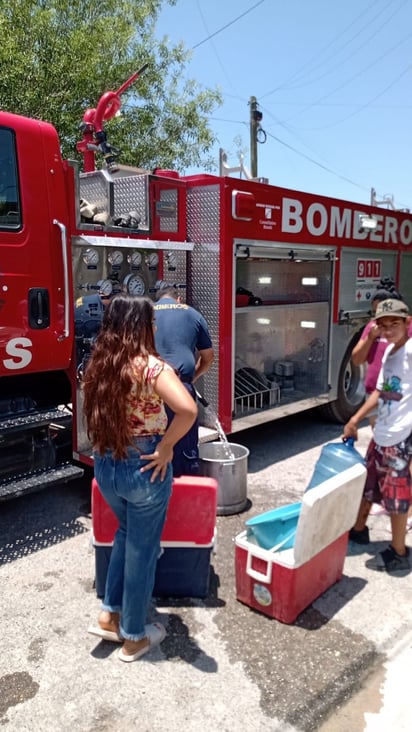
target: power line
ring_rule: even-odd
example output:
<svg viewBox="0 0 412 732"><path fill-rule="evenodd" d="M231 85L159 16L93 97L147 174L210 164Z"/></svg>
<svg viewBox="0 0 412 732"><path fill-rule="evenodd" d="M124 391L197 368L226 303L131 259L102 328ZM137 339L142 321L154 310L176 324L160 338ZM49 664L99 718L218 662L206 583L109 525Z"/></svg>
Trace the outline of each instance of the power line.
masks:
<svg viewBox="0 0 412 732"><path fill-rule="evenodd" d="M220 28L198 43L193 46L191 50L194 50L209 40L222 32L234 24L239 20L244 17L251 12L257 7L261 5L266 0L260 0L252 6L241 14Z"/></svg>
<svg viewBox="0 0 412 732"><path fill-rule="evenodd" d="M266 128L266 134L284 147L293 152L297 155L305 159L326 172L354 186L360 190L370 192L370 188L358 183L347 177L337 172L328 166L323 164L294 147L267 130ZM247 122L240 120L212 117L205 117L205 119L233 124L242 124L246 126L249 126ZM378 198L384 198L381 194L377 193ZM402 204L403 208L407 208L407 206ZM304 145L306 143L302 141ZM288 131L286 127L284 128Z"/></svg>
<svg viewBox="0 0 412 732"><path fill-rule="evenodd" d="M362 108L365 106L360 103L349 102L323 103L321 102L314 106L325 107L345 107ZM412 108L412 104L383 104L375 105L369 104L367 105L375 109L388 109L392 110L396 109L403 110ZM286 100L288 101L277 100L274 102L266 102L267 105L286 106L295 106L302 107L302 102Z"/></svg>
<svg viewBox="0 0 412 732"><path fill-rule="evenodd" d="M285 87L286 84L300 75L303 71L305 72L312 62L318 59L338 40L356 23L373 7L375 6L375 2L373 2L346 26L343 31L336 36L325 46L317 53L308 60L301 68L296 71L283 82L268 92L260 96L261 100L279 90Z"/></svg>
<svg viewBox="0 0 412 732"><path fill-rule="evenodd" d="M371 192L369 188L356 182L344 175L338 173L328 166L324 165L282 140L266 129L266 134L280 144L293 152L298 156L302 157L323 170L340 179L354 186L363 191ZM234 124L242 124L248 127L248 123L244 121L212 117L207 117L206 119ZM377 193L378 198L385 198L382 194ZM405 205L401 204L404 208L407 208L406 203Z"/></svg>
<svg viewBox="0 0 412 732"><path fill-rule="evenodd" d="M215 45L211 37L209 36L210 43L219 65L228 82L234 91L238 94L238 98L240 98L238 90L235 87L229 76L227 71L218 53ZM209 34L210 32L205 19L204 15L200 6L199 0L196 0L197 8L203 25L206 32Z"/></svg>
<svg viewBox="0 0 412 732"><path fill-rule="evenodd" d="M309 156L293 147L293 146L285 142L272 133L266 130L266 134L283 146L329 173L349 183L362 190L370 191L370 189L355 182L349 178L338 173L327 166L315 160ZM250 126L245 121L225 119L213 117L205 117L206 119L234 124L243 124L246 126Z"/></svg>
<svg viewBox="0 0 412 732"><path fill-rule="evenodd" d="M364 49L367 44L371 41L381 32L382 28L387 29L387 25L392 19L409 0L403 0L402 4L387 18L385 20L381 25L367 37L364 37L363 42L352 50L348 55L333 65L328 64L326 70L320 76L301 83L295 84L289 88L293 90L301 88L318 82L327 76L333 74L336 69L342 67L348 60L352 60L356 53ZM324 66L329 59L328 56L325 60L313 68L308 73ZM342 50L353 40L364 31L363 27L359 32L348 41L348 43L343 46ZM372 19L372 23L378 16L380 13ZM336 54L329 58L334 58Z"/></svg>
<svg viewBox="0 0 412 732"><path fill-rule="evenodd" d="M354 111L346 116L330 124L315 128L309 128L313 131L327 129L337 125L345 121L358 114L365 109L372 106L372 103L382 96L391 88L412 68L412 64L408 64L408 66L401 71L393 81L389 84L380 92L373 97L367 102L359 106L359 108Z"/></svg>
<svg viewBox="0 0 412 732"><path fill-rule="evenodd" d="M313 73L321 64L313 64L318 59L339 40L343 41L343 35L364 16L370 13L371 8L376 7L376 0L374 1L346 27L343 32L338 35L307 63L280 86L264 95L265 98L286 84L290 80L302 81L308 73ZM319 168L336 177L363 191L370 191L370 189L337 172L327 165L321 163L317 160L285 142L272 133L267 131L267 135L276 141L281 145ZM252 5L246 10L219 28L191 47L192 51L214 38L246 16L261 5L266 0L260 0ZM372 21L363 24L361 29L357 25L357 32L350 37L346 42L340 42L339 53L357 38L365 27L370 27L371 22L376 21L379 16L392 5L395 0L387 0L383 9L373 15ZM310 105L314 106L320 103L336 91L373 66L380 60L393 51L393 46L371 64L339 87ZM218 121L230 124L240 124L248 126L244 120L236 120L214 117L206 117L211 121ZM219 64L227 79L233 88L230 79L213 43L210 43ZM285 123L273 117L277 124L281 125L288 132L298 137L293 129ZM197 0L197 6L204 27L207 33L208 28L200 6L199 0ZM401 0L400 6L389 16L389 21L405 4L406 0ZM368 38L366 42L370 41L382 28L381 24L378 29ZM230 94L223 95L231 97L244 101L241 97L236 97ZM401 41L402 45L412 33ZM371 103L381 95L381 93L372 99ZM360 111L367 105L362 105L359 110ZM386 87L382 94L390 88ZM301 141L305 146L306 144L302 139ZM312 64L312 68L307 68ZM364 44L359 48L363 48Z"/></svg>
<svg viewBox="0 0 412 732"><path fill-rule="evenodd" d="M204 119L215 121L224 122L232 124L241 124L246 126L249 127L249 123L244 120L237 120L214 117L205 116Z"/></svg>
<svg viewBox="0 0 412 732"><path fill-rule="evenodd" d="M262 108L266 115L273 119L276 124L284 128L288 133L296 138L308 149L315 153L319 156L318 150L314 150L314 148L307 144L292 126L280 120L268 110L264 106Z"/></svg>
<svg viewBox="0 0 412 732"><path fill-rule="evenodd" d="M383 53L368 65L353 75L348 79L333 89L316 100L307 105L296 115L296 114L288 119L292 119L300 115L320 102L328 98L333 94L346 86L355 79L362 75L374 66L380 61L402 45L412 36L412 32L410 32L398 43L392 46Z"/></svg>
<svg viewBox="0 0 412 732"><path fill-rule="evenodd" d="M362 190L370 191L370 189L357 183L351 179L338 173L327 166L320 163L304 153L303 153L287 143L286 143L276 136L269 132L267 132L267 135L275 140L280 144L285 147L307 160L313 164L338 178Z"/></svg>

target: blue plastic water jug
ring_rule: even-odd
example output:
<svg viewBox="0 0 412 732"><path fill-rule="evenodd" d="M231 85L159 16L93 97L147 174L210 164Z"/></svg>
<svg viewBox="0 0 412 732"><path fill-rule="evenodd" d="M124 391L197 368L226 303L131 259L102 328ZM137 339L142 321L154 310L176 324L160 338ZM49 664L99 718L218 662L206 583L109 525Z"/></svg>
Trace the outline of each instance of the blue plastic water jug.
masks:
<svg viewBox="0 0 412 732"><path fill-rule="evenodd" d="M339 443L328 443L322 448L320 456L315 466L314 472L305 492L337 474L358 463L364 464L364 457L354 448L354 438L351 437L346 440Z"/></svg>

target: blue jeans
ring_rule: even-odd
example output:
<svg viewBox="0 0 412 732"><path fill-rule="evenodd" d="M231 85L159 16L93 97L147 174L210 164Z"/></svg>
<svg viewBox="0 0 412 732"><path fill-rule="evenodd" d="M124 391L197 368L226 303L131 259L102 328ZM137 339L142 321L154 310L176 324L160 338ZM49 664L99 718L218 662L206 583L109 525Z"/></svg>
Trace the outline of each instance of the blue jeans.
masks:
<svg viewBox="0 0 412 732"><path fill-rule="evenodd" d="M199 475L200 469L199 461L198 438L198 417L195 422L186 434L175 444L172 464L174 477L195 475ZM196 403L196 393L192 384L186 382L182 382L185 387ZM168 425L172 421L174 414L172 410L165 404L166 413L168 418Z"/></svg>
<svg viewBox="0 0 412 732"><path fill-rule="evenodd" d="M108 450L104 456L94 453L94 474L102 494L119 521L119 527L115 535L107 576L104 600L101 609L120 613L120 632L123 638L137 641L145 637L144 627L152 595L157 561L160 551L160 540L172 487L172 466L169 464L164 482L158 478L150 484L151 471L141 473L140 468L148 463L140 459L140 454L153 454L161 436L137 437L133 444L139 449L129 448L127 458L120 460L113 459L112 451Z"/></svg>

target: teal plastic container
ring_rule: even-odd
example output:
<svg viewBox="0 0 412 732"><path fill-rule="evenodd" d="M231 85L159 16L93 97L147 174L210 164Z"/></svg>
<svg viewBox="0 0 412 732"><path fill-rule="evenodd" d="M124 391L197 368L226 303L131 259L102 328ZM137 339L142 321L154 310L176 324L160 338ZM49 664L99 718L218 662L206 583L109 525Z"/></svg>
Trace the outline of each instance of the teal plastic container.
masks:
<svg viewBox="0 0 412 732"><path fill-rule="evenodd" d="M248 536L252 535L260 547L277 551L290 548L294 546L295 537L297 524L302 504L300 503L289 504L258 515L249 519L245 522Z"/></svg>
<svg viewBox="0 0 412 732"><path fill-rule="evenodd" d="M315 466L313 474L305 492L343 471L358 463L365 464L364 457L354 448L354 438L349 438L339 443L329 443L322 448L320 456Z"/></svg>

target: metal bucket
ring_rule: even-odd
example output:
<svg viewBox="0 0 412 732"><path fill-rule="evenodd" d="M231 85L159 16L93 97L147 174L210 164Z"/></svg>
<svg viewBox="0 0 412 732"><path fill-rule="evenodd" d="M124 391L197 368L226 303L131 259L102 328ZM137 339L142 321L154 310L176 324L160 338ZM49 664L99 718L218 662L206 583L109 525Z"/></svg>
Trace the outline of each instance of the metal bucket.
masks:
<svg viewBox="0 0 412 732"><path fill-rule="evenodd" d="M249 453L248 448L238 444L228 443L230 449L233 454L233 458L227 456L227 451L223 442L208 442L199 444L199 458L201 475L216 479L218 484L217 505L217 515L228 515L241 512L247 506L247 460Z"/></svg>

